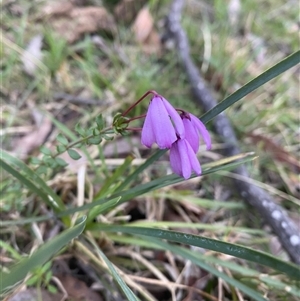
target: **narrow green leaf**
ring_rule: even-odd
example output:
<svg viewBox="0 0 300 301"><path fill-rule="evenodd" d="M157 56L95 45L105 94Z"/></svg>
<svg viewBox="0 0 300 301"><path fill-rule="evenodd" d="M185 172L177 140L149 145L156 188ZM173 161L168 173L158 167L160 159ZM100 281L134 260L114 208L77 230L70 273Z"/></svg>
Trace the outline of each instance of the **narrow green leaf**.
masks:
<svg viewBox="0 0 300 301"><path fill-rule="evenodd" d="M41 146L40 148L40 152L47 156L51 156L52 153L50 149L44 146Z"/></svg>
<svg viewBox="0 0 300 301"><path fill-rule="evenodd" d="M300 296L300 292L299 288L278 280L276 274L274 277L263 274L246 266L239 265L231 261L224 260L219 258L198 252L194 250L190 250L182 247L179 248L182 249L186 252L191 254L192 256L196 256L198 260L205 261L211 264L218 265L225 267L239 274L239 279L245 276L248 278L252 278L256 281L260 281L264 282L269 285L273 286L292 295L299 297ZM113 234L107 233L108 237L113 241L119 243L138 246L158 250L165 250L165 246L160 245L160 241L156 240L155 239L156 243L148 239L140 239L143 237L137 236L132 236Z"/></svg>
<svg viewBox="0 0 300 301"><path fill-rule="evenodd" d="M5 250L11 254L15 259L20 260L22 257L14 248L7 243L2 240L0 240L0 247L4 250Z"/></svg>
<svg viewBox="0 0 300 301"><path fill-rule="evenodd" d="M50 201L48 195L46 194L39 188L33 183L16 170L12 167L0 159L0 166L17 179L24 185L32 192L39 196L45 203L53 209L53 210L58 211L58 207L56 207L54 203Z"/></svg>
<svg viewBox="0 0 300 301"><path fill-rule="evenodd" d="M132 157L134 156L128 156L124 161L122 165L121 165L114 171L113 175L108 178L107 179L102 186L100 191L96 194L94 198L97 199L106 195L110 193L111 194L114 190L111 189L111 188L113 184L116 184L121 180L119 179L124 177L124 173L126 170L130 165L134 158ZM116 185L114 188L114 189L118 190Z"/></svg>
<svg viewBox="0 0 300 301"><path fill-rule="evenodd" d="M230 255L267 266L281 272L285 273L291 277L296 278L300 278L300 267L288 262L285 262L269 254L238 245L204 237L202 236L189 234L173 231L139 227L121 225L123 226L120 226L99 224L89 225L89 230L97 230L119 232L131 234L141 235L164 239L174 242L195 246L219 252Z"/></svg>
<svg viewBox="0 0 300 301"><path fill-rule="evenodd" d="M66 151L67 150L66 146L62 145L58 145L57 144L56 149L58 153L62 153Z"/></svg>
<svg viewBox="0 0 300 301"><path fill-rule="evenodd" d="M156 161L164 154L166 153L166 150L158 150L149 158L132 173L128 176L118 188L117 191L121 191L122 190L132 182L136 180L136 179L142 172Z"/></svg>
<svg viewBox="0 0 300 301"><path fill-rule="evenodd" d="M62 145L67 146L68 144L68 139L62 134L60 132L56 138L56 140L62 144Z"/></svg>
<svg viewBox="0 0 300 301"><path fill-rule="evenodd" d="M73 149L69 149L68 152L69 156L73 159L75 160L79 160L81 157L81 156L77 151Z"/></svg>
<svg viewBox="0 0 300 301"><path fill-rule="evenodd" d="M300 50L299 50L281 61L258 76L249 82L232 94L226 98L216 106L209 111L204 114L200 118L202 122L206 123L221 113L248 94L255 90L284 72L298 64L300 61Z"/></svg>
<svg viewBox="0 0 300 301"><path fill-rule="evenodd" d="M58 158L55 158L56 163L60 166L64 167L68 165L68 163L66 163L62 158L56 157Z"/></svg>
<svg viewBox="0 0 300 301"><path fill-rule="evenodd" d="M75 226L66 230L49 241L44 244L29 257L22 260L10 269L10 273L6 273L0 270L0 293L2 293L18 283L24 279L28 273L32 271L35 268L40 266L44 264L54 256L58 251L64 247L73 239L80 235L84 229L86 220L86 218L84 215L78 222Z"/></svg>
<svg viewBox="0 0 300 301"><path fill-rule="evenodd" d="M237 288L244 293L252 298L257 301L269 301L256 291L237 280L228 276L228 275L219 271L215 268L199 259L196 254L192 254L183 248L169 244L169 243L152 238L147 238L152 242L156 242L157 245L162 247L167 250L184 258L188 260L197 265L208 272L222 279L232 286Z"/></svg>
<svg viewBox="0 0 300 301"><path fill-rule="evenodd" d="M95 207L90 210L88 216L86 224L88 225L89 224L99 215L105 212L110 208L115 207L119 202L121 198L121 196L116 198L115 198L101 205Z"/></svg>
<svg viewBox="0 0 300 301"><path fill-rule="evenodd" d="M59 209L61 210L65 208L64 204L60 198L46 183L39 175L32 170L22 161L11 155L5 151L1 149L1 158L5 161L14 166L15 166L24 172L28 178L29 178L37 185L42 189L39 190L41 190L50 196L56 204ZM39 168L43 169L43 172L47 173L47 170L45 166L40 166ZM53 207L53 203L52 206L50 207Z"/></svg>
<svg viewBox="0 0 300 301"><path fill-rule="evenodd" d="M79 135L83 137L87 136L86 132L82 126L81 127L80 123L77 123L75 126L75 130Z"/></svg>
<svg viewBox="0 0 300 301"><path fill-rule="evenodd" d="M87 144L91 144L96 145L100 144L102 140L102 137L100 136L94 136L96 137L92 137L87 140Z"/></svg>
<svg viewBox="0 0 300 301"><path fill-rule="evenodd" d="M78 207L71 208L57 214L56 217L61 217L93 208L100 205L104 204L117 197L122 197L118 204L118 205L123 203L137 196L140 196L151 191L171 185L185 181L184 179L174 174L162 177L144 184L142 184L128 190L119 192L113 194L109 197L102 198L95 200L91 203ZM209 167L211 164L204 164L202 167L202 175L209 174L222 169L233 169L237 166L244 163L248 162L253 159L253 155L244 156L243 154L244 158L238 161L236 161L223 165L213 167ZM17 221L3 221L2 224L4 226L9 225L24 224L32 222L32 217L28 219L21 219ZM48 216L40 217L39 216L39 220L48 220L52 218Z"/></svg>
<svg viewBox="0 0 300 301"><path fill-rule="evenodd" d="M117 271L114 266L96 244L92 243L95 248L96 251L106 264L108 267L114 279L119 285L122 290L128 299L130 301L138 301L140 300L132 291L127 285Z"/></svg>

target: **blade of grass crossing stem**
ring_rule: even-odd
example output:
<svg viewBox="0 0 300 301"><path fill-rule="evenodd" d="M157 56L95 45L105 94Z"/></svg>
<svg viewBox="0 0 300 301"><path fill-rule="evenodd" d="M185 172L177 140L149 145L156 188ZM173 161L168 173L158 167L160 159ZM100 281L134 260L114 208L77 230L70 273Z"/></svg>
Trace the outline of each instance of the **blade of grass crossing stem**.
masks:
<svg viewBox="0 0 300 301"><path fill-rule="evenodd" d="M158 150L149 158L133 172L125 179L117 189L117 191L121 191L122 190L138 177L139 174L141 173L148 167L153 163L158 160L161 156L167 152L167 150Z"/></svg>
<svg viewBox="0 0 300 301"><path fill-rule="evenodd" d="M204 237L202 236L189 234L173 231L140 227L136 227L124 225L120 226L99 224L95 224L89 227L89 230L97 230L119 232L130 234L141 235L163 239L170 241L203 248L226 254L239 258L258 263L269 267L275 270L285 273L291 277L296 279L300 277L300 269L298 266L288 262L285 262L269 254L238 245Z"/></svg>
<svg viewBox="0 0 300 301"><path fill-rule="evenodd" d="M49 187L43 179L28 167L25 163L18 159L12 156L3 150L1 152L1 156L3 160L7 162L7 163L16 167L23 171L30 179L40 187L40 189L52 198L53 202L55 202L57 206L62 211L65 207L62 201L58 195ZM52 206L50 207L53 207L53 203Z"/></svg>
<svg viewBox="0 0 300 301"><path fill-rule="evenodd" d="M124 161L124 163L117 168L114 172L112 176L107 179L102 186L100 191L95 195L95 198L99 198L111 193L117 188L116 185L113 189L113 191L111 191L111 188L115 182L116 183L121 177L123 177L125 171L130 165L133 160L133 158L132 156L128 156Z"/></svg>
<svg viewBox="0 0 300 301"><path fill-rule="evenodd" d="M167 250L184 258L191 261L193 263L212 274L222 279L234 287L237 288L244 293L252 298L257 301L268 301L263 296L251 288L250 288L239 281L226 275L210 265L202 261L197 258L196 254L194 255L191 254L184 249L170 244L160 240L151 238L146 238L153 242L155 242L165 250Z"/></svg>
<svg viewBox="0 0 300 301"><path fill-rule="evenodd" d="M279 75L298 64L300 61L300 50L299 50L281 61L258 76L249 82L232 94L226 98L216 106L206 113L201 116L201 121L206 123L218 115L232 105L243 98L245 96Z"/></svg>
<svg viewBox="0 0 300 301"><path fill-rule="evenodd" d="M68 229L63 232L44 244L29 257L22 260L11 268L9 273L0 272L0 292L1 294L24 279L28 273L32 271L35 268L44 264L52 258L57 252L68 244L71 240L75 238L82 233L85 227L86 217L82 216L77 222L74 227Z"/></svg>
<svg viewBox="0 0 300 301"><path fill-rule="evenodd" d="M114 266L109 260L104 253L100 250L98 246L96 245L91 241L90 241L94 247L95 247L96 251L106 264L108 267L114 279L119 285L122 290L128 299L128 300L133 301L140 301L140 300L132 291L127 285L117 271Z"/></svg>
<svg viewBox="0 0 300 301"><path fill-rule="evenodd" d="M121 198L121 196L116 198L115 198L105 203L100 205L93 208L89 211L87 221L87 225L91 223L96 217L104 212L110 208L113 207L117 206L117 205Z"/></svg>
<svg viewBox="0 0 300 301"><path fill-rule="evenodd" d="M88 210L95 207L106 203L116 198L122 196L121 200L117 204L119 205L133 198L141 195L148 192L184 181L184 179L176 175L172 174L152 181L144 184L139 185L133 188L128 189L128 190L115 193L109 197L101 198L90 203L79 207L71 208L57 214L56 217L61 217L85 210ZM204 164L202 167L202 175L209 174L221 169L233 169L237 166L253 160L253 155L248 155L250 156L235 162L229 163L221 166L217 166L212 168L207 168L208 164ZM24 219L17 221L2 221L2 226L31 223L33 218ZM50 216L42 216L37 218L39 220L47 220L53 218Z"/></svg>

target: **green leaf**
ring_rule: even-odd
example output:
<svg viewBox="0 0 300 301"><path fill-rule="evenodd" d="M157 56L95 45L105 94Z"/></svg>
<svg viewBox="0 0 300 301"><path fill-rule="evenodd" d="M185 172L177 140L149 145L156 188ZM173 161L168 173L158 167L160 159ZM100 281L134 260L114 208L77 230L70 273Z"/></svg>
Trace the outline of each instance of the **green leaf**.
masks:
<svg viewBox="0 0 300 301"><path fill-rule="evenodd" d="M86 220L86 218L84 215L78 222L75 226L66 230L49 241L44 244L29 257L22 260L10 269L10 273L6 273L0 270L0 293L4 292L21 281L34 269L44 264L49 260L60 250L64 247L73 239L80 235L84 229Z"/></svg>
<svg viewBox="0 0 300 301"><path fill-rule="evenodd" d="M54 203L50 201L48 196L43 190L39 188L33 183L25 177L15 169L11 166L7 164L1 159L0 160L0 166L6 170L6 171L12 175L17 179L24 185L32 192L39 196L45 203L53 209L53 210L58 211L58 207L56 207Z"/></svg>
<svg viewBox="0 0 300 301"><path fill-rule="evenodd" d="M40 148L40 152L47 156L51 156L52 154L51 150L48 148L44 146L41 146Z"/></svg>
<svg viewBox="0 0 300 301"><path fill-rule="evenodd" d="M97 128L100 132L104 127L105 125L105 122L102 115L98 115L100 116L97 116L95 122L96 120Z"/></svg>
<svg viewBox="0 0 300 301"><path fill-rule="evenodd" d="M281 281L277 279L279 275L269 276L261 273L246 266L239 265L231 261L229 261L205 254L198 252L195 250L189 250L185 248L181 247L179 248L192 255L193 256L196 256L198 260L207 262L211 264L218 265L229 269L240 274L237 276L239 280L244 276L251 280L261 283L261 281L269 285L276 287L276 289L280 289L295 296L300 297L300 290L296 287ZM113 242L131 245L135 245L140 247L149 248L157 250L165 250L165 246L160 244L160 240L150 238L144 239L140 236L132 236L113 234L108 233L107 235ZM153 242L156 241L156 243Z"/></svg>
<svg viewBox="0 0 300 301"><path fill-rule="evenodd" d="M57 166L55 159L51 157L44 156L43 158L43 162L49 167L53 169Z"/></svg>
<svg viewBox="0 0 300 301"><path fill-rule="evenodd" d="M126 226L125 225L119 226L99 224L89 225L89 230L97 230L119 232L131 234L141 235L164 239L174 242L195 246L219 252L230 255L267 266L281 272L285 273L291 277L296 278L300 278L300 267L288 262L285 262L269 254L238 245L204 237L202 236L182 233L180 232L165 230L140 227Z"/></svg>
<svg viewBox="0 0 300 301"><path fill-rule="evenodd" d="M129 156L124 160L123 164L118 167L114 172L112 176L108 177L102 186L100 191L95 195L95 199L102 197L108 194L108 193L112 193L116 188L118 190L116 185L112 191L110 188L124 177L124 173L126 170L130 165L134 158L132 157L134 156Z"/></svg>
<svg viewBox="0 0 300 301"><path fill-rule="evenodd" d="M139 299L132 291L127 285L117 271L114 266L96 244L92 243L95 248L96 251L106 264L110 271L114 279L119 285L122 290L126 296L128 300L133 301L139 301Z"/></svg>
<svg viewBox="0 0 300 301"><path fill-rule="evenodd" d="M242 99L242 98L263 85L289 69L297 65L300 61L300 50L299 50L281 61L249 82L232 94L230 95L217 105L209 111L204 114L200 118L202 122L206 123L224 111L238 101Z"/></svg>
<svg viewBox="0 0 300 301"><path fill-rule="evenodd" d="M102 140L102 137L100 136L94 136L96 137L92 137L87 140L87 144L91 144L96 145L100 144Z"/></svg>
<svg viewBox="0 0 300 301"><path fill-rule="evenodd" d="M66 151L67 150L66 146L62 145L58 145L57 144L56 149L58 153L62 153Z"/></svg>
<svg viewBox="0 0 300 301"><path fill-rule="evenodd" d="M136 180L136 179L144 170L150 166L159 159L162 155L166 153L166 150L159 150L156 152L141 165L125 179L122 183L118 188L117 191L121 191L122 190L132 182Z"/></svg>
<svg viewBox="0 0 300 301"><path fill-rule="evenodd" d="M88 225L89 224L99 215L105 212L110 208L115 207L119 202L121 198L121 196L118 197L113 199L112 199L104 204L97 206L93 208L89 211L87 220L86 224Z"/></svg>
<svg viewBox="0 0 300 301"><path fill-rule="evenodd" d="M60 132L56 138L56 140L62 144L62 145L67 146L68 144L68 139L62 134Z"/></svg>
<svg viewBox="0 0 300 301"><path fill-rule="evenodd" d="M62 158L56 157L58 158L55 158L56 163L60 166L64 167L68 165L68 163L66 163Z"/></svg>
<svg viewBox="0 0 300 301"><path fill-rule="evenodd" d="M69 156L73 159L75 160L79 160L81 157L81 156L78 152L73 149L69 149L68 152Z"/></svg>
<svg viewBox="0 0 300 301"><path fill-rule="evenodd" d="M38 175L47 174L48 170L48 167L44 165L42 165L38 167L35 171L36 174Z"/></svg>
<svg viewBox="0 0 300 301"><path fill-rule="evenodd" d="M154 238L146 238L150 240L148 241L154 242L165 250L167 250L174 254L178 255L188 260L197 265L208 272L222 279L232 286L237 288L244 293L249 296L254 300L259 301L269 301L256 291L237 280L228 276L228 275L219 271L215 268L199 259L196 252L192 253L185 249Z"/></svg>
<svg viewBox="0 0 300 301"><path fill-rule="evenodd" d="M102 198L95 200L91 203L78 207L68 209L63 212L57 214L57 217L67 216L68 215L85 210L87 210L106 203L111 201L111 200L121 196L122 197L118 204L118 205L130 200L133 198L152 191L161 188L178 183L185 181L184 179L174 174L162 177L144 184L139 185L133 188L127 189L129 190L114 193L110 197ZM246 162L248 162L254 158L254 154L244 154L227 158L227 163L223 165L218 165L218 161L211 164L204 164L202 167L202 175L209 174L222 169L233 169L237 166ZM48 216L41 216L35 218L21 219L14 221L3 221L2 226L11 225L31 223L34 221L42 221L52 218ZM233 159L231 163L230 158ZM196 177L195 175L190 178Z"/></svg>
<svg viewBox="0 0 300 301"><path fill-rule="evenodd" d="M26 180L28 180L27 178L32 179L32 182L39 186L41 188L37 190L44 192L51 197L52 201L53 200L51 207L56 210L57 209L56 206L57 207L61 210L65 208L64 204L60 198L47 184L38 174L33 171L22 161L12 156L3 150L1 152L1 156L3 160L4 160L10 164L17 167L24 172L25 176L26 174ZM53 208L53 202L55 203L55 208ZM38 167L43 169L43 166Z"/></svg>
<svg viewBox="0 0 300 301"><path fill-rule="evenodd" d="M86 132L82 126L78 123L75 125L75 130L80 136L84 137L86 136Z"/></svg>
<svg viewBox="0 0 300 301"><path fill-rule="evenodd" d="M30 159L30 163L34 165L38 165L41 164L42 161L38 158L34 157L31 157Z"/></svg>

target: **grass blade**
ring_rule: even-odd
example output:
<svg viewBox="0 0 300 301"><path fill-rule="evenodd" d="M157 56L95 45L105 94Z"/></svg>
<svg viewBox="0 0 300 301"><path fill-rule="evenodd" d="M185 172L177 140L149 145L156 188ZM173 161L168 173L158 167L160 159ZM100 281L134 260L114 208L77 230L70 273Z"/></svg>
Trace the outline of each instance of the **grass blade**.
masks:
<svg viewBox="0 0 300 301"><path fill-rule="evenodd" d="M117 282L129 301L138 301L140 300L132 291L127 285L117 271L114 266L106 256L100 249L98 246L91 242L95 248L97 250L96 251L106 264L108 267L115 281Z"/></svg>
<svg viewBox="0 0 300 301"><path fill-rule="evenodd" d="M51 197L53 201L57 205L55 209L59 208L59 210L61 210L65 209L64 203L62 201L58 195L48 186L44 180L28 167L25 163L18 159L10 155L10 154L3 150L1 150L1 158L9 164L18 168L24 172L28 178L29 178L40 187L39 190L42 191ZM52 208L53 206L53 202L51 206ZM47 195L47 199L49 199L48 197Z"/></svg>
<svg viewBox="0 0 300 301"><path fill-rule="evenodd" d="M120 226L99 224L95 224L89 227L89 230L97 230L119 232L130 234L141 235L163 239L170 241L199 247L219 252L230 255L267 266L278 271L285 273L293 278L300 278L300 268L292 263L285 262L269 254L238 245L204 237L202 236L182 233L180 232L140 227L126 226L124 225Z"/></svg>
<svg viewBox="0 0 300 301"><path fill-rule="evenodd" d="M193 263L212 274L222 279L234 287L235 287L249 296L254 300L259 301L268 301L263 296L256 291L237 280L217 270L217 269L197 258L196 254L194 255L189 252L183 248L178 247L162 241L156 239L150 238L151 243L152 242L156 242L156 244L160 246L165 250L167 250L184 258L191 261Z"/></svg>
<svg viewBox="0 0 300 301"><path fill-rule="evenodd" d="M29 272L35 268L44 264L49 260L61 249L67 245L70 241L76 237L81 234L85 227L86 217L82 216L77 222L75 226L66 230L49 241L43 245L29 257L22 260L12 268L9 273L0 272L1 285L0 290L1 294L8 289L24 279Z"/></svg>
<svg viewBox="0 0 300 301"><path fill-rule="evenodd" d="M115 193L109 197L99 199L95 200L91 203L78 207L71 208L64 211L56 214L56 217L61 217L85 210L88 210L97 206L102 205L118 197L122 197L117 205L121 204L137 196L141 196L143 194L171 185L185 181L184 179L174 174L159 178L148 183L142 184L124 191ZM237 166L244 163L248 162L254 159L254 155L251 153L246 154L242 154L238 156L231 157L226 159L227 163L223 165L218 165L218 161L212 163L202 165L202 175L206 175L214 172L220 170L229 169L233 169ZM32 218L28 219L24 219L17 221L2 221L1 225L3 226L21 224L32 223ZM52 218L48 216L43 217L39 217L40 220L47 220Z"/></svg>
<svg viewBox="0 0 300 301"><path fill-rule="evenodd" d="M206 123L224 111L238 101L242 99L242 98L274 78L296 65L300 62L300 50L299 50L281 61L258 76L249 82L232 94L230 95L217 105L209 111L200 117L202 122Z"/></svg>

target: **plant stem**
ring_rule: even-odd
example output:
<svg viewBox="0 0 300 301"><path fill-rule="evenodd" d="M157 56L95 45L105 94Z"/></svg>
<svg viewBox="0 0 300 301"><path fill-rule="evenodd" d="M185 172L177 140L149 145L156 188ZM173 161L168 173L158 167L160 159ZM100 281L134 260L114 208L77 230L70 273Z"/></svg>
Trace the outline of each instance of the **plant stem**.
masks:
<svg viewBox="0 0 300 301"><path fill-rule="evenodd" d="M158 93L157 92L153 90L150 90L148 91L137 101L132 105L123 113L122 114L123 118L125 116L137 105L146 97L150 94L158 95Z"/></svg>
<svg viewBox="0 0 300 301"><path fill-rule="evenodd" d="M92 134L86 137L81 138L71 143L66 146L66 150L64 152L70 149L76 145L88 141L88 139L95 137L97 137L94 135ZM107 127L100 131L100 132L97 136L100 136L106 133L107 131L112 129L111 125L110 127ZM55 158L61 154L63 152L58 152L51 157L54 158Z"/></svg>

